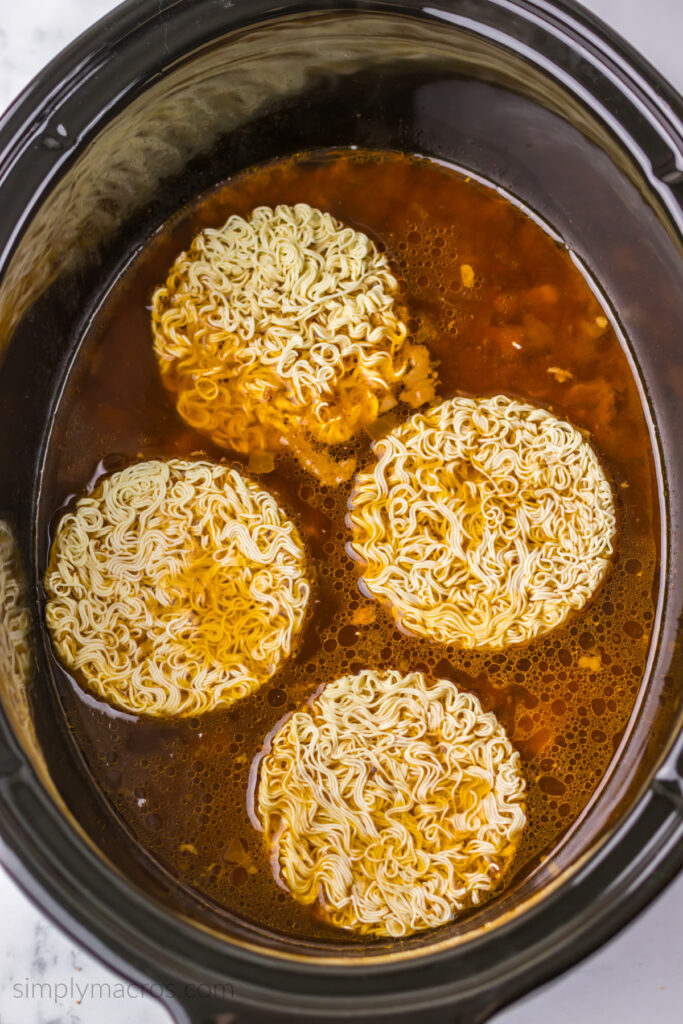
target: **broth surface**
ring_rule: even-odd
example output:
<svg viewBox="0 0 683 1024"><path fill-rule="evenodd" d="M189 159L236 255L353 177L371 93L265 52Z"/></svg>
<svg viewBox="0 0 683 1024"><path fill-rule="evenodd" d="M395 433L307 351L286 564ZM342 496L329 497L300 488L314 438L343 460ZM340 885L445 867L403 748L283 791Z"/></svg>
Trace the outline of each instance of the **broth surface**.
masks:
<svg viewBox="0 0 683 1024"><path fill-rule="evenodd" d="M497 653L457 650L397 632L386 609L364 598L358 588L359 568L346 553L349 532L344 522L352 482L334 490L320 485L294 462L278 456L273 472L252 475L293 516L315 561L317 578L312 617L296 655L256 693L226 710L187 720L134 720L97 703L61 670L55 672L68 725L103 796L142 847L175 878L231 913L288 934L339 941L361 941L325 925L277 885L259 832L251 824L248 792L252 765L268 733L323 683L366 668L417 670L456 681L495 712L522 756L528 785L528 824L508 882L549 854L591 799L627 726L642 681L653 622L657 564L658 509L649 437L637 387L626 356L603 310L572 255L525 212L491 188L429 160L398 155L343 151L296 156L245 172L193 206L151 240L106 301L82 342L55 425L48 462L54 478L55 516L94 479L137 458L202 455L238 461L185 425L164 391L152 347L149 301L179 251L204 227L221 225L231 213L245 215L260 204L307 202L368 233L385 248L399 275L414 340L428 345L439 366L438 400L462 392L477 395L509 394L535 403L587 430L612 481L619 515L616 558L593 603L544 638ZM365 436L342 449L367 463L371 438ZM395 412L402 420L413 410L401 406Z"/></svg>

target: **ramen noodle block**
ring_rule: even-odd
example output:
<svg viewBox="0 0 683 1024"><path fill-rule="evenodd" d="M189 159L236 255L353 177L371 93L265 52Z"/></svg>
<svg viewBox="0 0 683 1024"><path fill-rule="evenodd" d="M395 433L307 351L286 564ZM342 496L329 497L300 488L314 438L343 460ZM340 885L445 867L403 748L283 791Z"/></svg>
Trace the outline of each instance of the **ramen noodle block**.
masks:
<svg viewBox="0 0 683 1024"><path fill-rule="evenodd" d="M79 499L73 510L61 517L44 583L47 594L46 618L58 656L99 697L127 712L157 716L196 715L243 698L270 677L291 651L304 622L310 593L305 552L296 530L273 497L229 467L204 461L142 461L101 480L91 495Z"/></svg>
<svg viewBox="0 0 683 1024"><path fill-rule="evenodd" d="M362 589L390 607L399 626L409 633L468 648L501 648L540 636L562 623L572 610L579 611L595 593L610 565L616 526L612 489L592 448L579 430L540 408L499 395L490 399L454 398L408 420L374 444L375 465L356 477L348 519L352 530L351 554L363 564Z"/></svg>
<svg viewBox="0 0 683 1024"><path fill-rule="evenodd" d="M335 458L327 448L348 441L394 404L401 391L418 405L434 396L433 371L426 348L410 343L398 303L398 286L387 259L366 235L305 204L257 207L247 219L233 214L221 228L203 230L176 260L164 285L154 292L152 319L155 349L165 385L175 396L179 415L222 447L250 453L279 452L283 446L324 483L337 484L353 475L354 458Z"/></svg>
<svg viewBox="0 0 683 1024"><path fill-rule="evenodd" d="M294 713L279 729L261 763L256 809L274 852L280 878L294 897L305 905L318 902L322 915L332 924L366 934L400 936L446 923L458 912L480 902L499 883L514 854L525 823L525 786L519 758L494 714L484 712L477 698L446 680L428 680L421 672L365 671L328 684L306 709Z"/></svg>

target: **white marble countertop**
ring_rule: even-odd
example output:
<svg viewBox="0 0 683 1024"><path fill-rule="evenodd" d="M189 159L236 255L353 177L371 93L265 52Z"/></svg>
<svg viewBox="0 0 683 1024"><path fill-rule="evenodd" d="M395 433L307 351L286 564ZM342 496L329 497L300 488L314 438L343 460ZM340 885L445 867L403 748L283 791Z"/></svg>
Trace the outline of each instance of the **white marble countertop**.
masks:
<svg viewBox="0 0 683 1024"><path fill-rule="evenodd" d="M676 1024L683 1019L683 880L681 876L641 917L598 953L550 985L499 1015L494 1024L645 1024ZM162 1024L169 1019L165 1010L150 996L129 989L127 995L117 988L118 978L77 947L34 908L0 868L0 1024ZM114 5L107 0L0 0L0 109L4 108L42 66L75 36ZM614 25L683 91L683 66L679 49L683 35L683 0L584 0L585 5Z"/></svg>

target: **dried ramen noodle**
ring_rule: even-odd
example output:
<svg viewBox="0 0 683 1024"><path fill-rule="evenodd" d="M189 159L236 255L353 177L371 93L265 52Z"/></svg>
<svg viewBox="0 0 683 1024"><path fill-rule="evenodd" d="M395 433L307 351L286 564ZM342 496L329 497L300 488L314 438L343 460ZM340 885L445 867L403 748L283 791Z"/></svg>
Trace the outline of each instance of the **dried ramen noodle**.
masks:
<svg viewBox="0 0 683 1024"><path fill-rule="evenodd" d="M375 466L356 477L349 516L353 536L350 551L363 565L362 587L371 595L390 606L398 624L408 632L468 648L500 648L544 634L564 621L571 610L580 610L597 590L610 562L616 523L611 487L592 448L578 429L540 408L502 396L486 399L454 398L410 419L374 444Z"/></svg>
<svg viewBox="0 0 683 1024"><path fill-rule="evenodd" d="M366 235L340 223L329 214L300 203L294 206L257 207L247 219L233 214L221 228L203 230L176 260L165 283L154 292L152 320L155 348L165 385L175 394L179 415L222 447L255 454L276 452L286 444L303 464L327 484L350 478L355 466L354 459L335 460L324 447L346 442L394 404L400 384L417 405L433 396L432 371L425 347L410 344L397 307L397 284L387 260Z"/></svg>
<svg viewBox="0 0 683 1024"><path fill-rule="evenodd" d="M293 896L305 905L318 901L325 917L335 925L368 934L398 936L447 923L455 913L477 903L499 883L514 854L525 822L525 786L519 757L494 715L483 711L477 698L446 680L429 681L422 673L364 672L329 683L307 709L296 712L281 726L261 763L256 809L273 849L280 877Z"/></svg>
<svg viewBox="0 0 683 1024"><path fill-rule="evenodd" d="M203 461L143 461L103 479L91 495L80 499L73 510L61 518L44 584L49 598L45 616L58 654L68 668L77 671L95 694L128 712L158 716L199 714L247 695L273 674L290 651L304 621L310 592L304 550L295 528L271 496L230 468Z"/></svg>

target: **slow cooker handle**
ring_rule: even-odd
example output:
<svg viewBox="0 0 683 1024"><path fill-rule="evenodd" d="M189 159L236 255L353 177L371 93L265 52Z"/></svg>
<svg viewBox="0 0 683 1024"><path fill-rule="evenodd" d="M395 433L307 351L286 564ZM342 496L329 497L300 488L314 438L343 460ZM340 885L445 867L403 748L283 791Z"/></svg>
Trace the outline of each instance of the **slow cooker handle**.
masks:
<svg viewBox="0 0 683 1024"><path fill-rule="evenodd" d="M293 1024L293 1020L298 1024L351 1024L351 1018L319 1018L298 1012L295 1016L266 1012L240 1011L236 1012L228 1008L225 1002L208 1000L197 996L195 1001L185 999L182 1006L175 1004L172 1009L176 1024ZM440 1009L430 1008L424 1011L407 1014L392 1012L386 1015L372 1018L379 1024L384 1021L388 1024L423 1024L427 1021L431 1024L485 1024L496 1010L496 1006L483 1010L472 1009L464 1015L462 1011L447 1007Z"/></svg>

